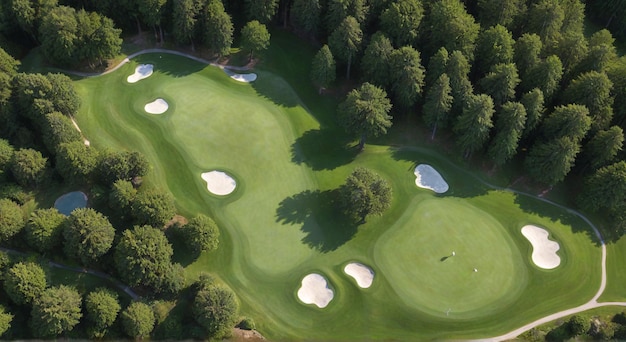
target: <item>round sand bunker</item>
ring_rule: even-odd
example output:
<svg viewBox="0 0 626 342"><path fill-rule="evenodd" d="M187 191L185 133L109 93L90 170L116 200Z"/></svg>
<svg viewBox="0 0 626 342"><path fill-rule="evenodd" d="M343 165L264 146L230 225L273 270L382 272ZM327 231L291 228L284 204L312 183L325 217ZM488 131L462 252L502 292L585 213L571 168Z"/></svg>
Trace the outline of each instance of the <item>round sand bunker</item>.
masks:
<svg viewBox="0 0 626 342"><path fill-rule="evenodd" d="M521 230L522 234L527 238L533 247L532 256L533 262L539 267L545 269L553 269L560 265L560 258L556 253L560 248L559 243L548 239L549 234L547 230L533 225L526 225Z"/></svg>
<svg viewBox="0 0 626 342"><path fill-rule="evenodd" d="M236 182L234 179L224 172L218 171L209 171L211 172L202 173L201 178L207 182L207 190L212 193L216 195L227 195L231 193L235 190L236 186Z"/></svg>
<svg viewBox="0 0 626 342"><path fill-rule="evenodd" d="M230 77L235 80L241 82L249 83L254 81L257 79L257 75L254 73L250 73L246 74L231 74Z"/></svg>
<svg viewBox="0 0 626 342"><path fill-rule="evenodd" d="M154 101L149 103L144 106L144 110L148 113L153 114L162 114L166 112L168 110L169 106L167 102L163 99L162 98L158 98Z"/></svg>
<svg viewBox="0 0 626 342"><path fill-rule="evenodd" d="M131 75L127 77L127 82L131 83L135 83L142 79L144 79L152 75L153 71L153 65L151 64L140 64L142 65L137 66L135 70L134 74Z"/></svg>
<svg viewBox="0 0 626 342"><path fill-rule="evenodd" d="M416 185L421 188L429 189L437 193L444 193L448 191L449 187L447 183L439 173L432 166L425 164L419 164L415 169L414 173L416 177Z"/></svg>
<svg viewBox="0 0 626 342"><path fill-rule="evenodd" d="M313 273L306 276L302 279L301 286L297 293L299 300L306 304L314 304L320 308L325 308L335 296L333 290L329 288L326 280L323 276Z"/></svg>
<svg viewBox="0 0 626 342"><path fill-rule="evenodd" d="M364 288L369 288L373 281L374 277L374 273L372 269L360 263L350 263L344 267L344 272L348 275L355 279L359 287Z"/></svg>

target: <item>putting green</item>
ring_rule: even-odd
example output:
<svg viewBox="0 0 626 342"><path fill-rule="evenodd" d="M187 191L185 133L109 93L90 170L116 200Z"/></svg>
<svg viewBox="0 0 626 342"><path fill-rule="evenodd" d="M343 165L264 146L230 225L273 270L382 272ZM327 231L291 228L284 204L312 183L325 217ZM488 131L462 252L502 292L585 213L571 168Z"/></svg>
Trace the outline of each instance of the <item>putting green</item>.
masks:
<svg viewBox="0 0 626 342"><path fill-rule="evenodd" d="M406 213L379 239L375 256L379 267L394 289L408 304L434 315L458 319L475 318L492 313L508 305L521 294L527 283L527 271L519 250L502 225L488 213L456 198L422 200L411 206L414 210Z"/></svg>
<svg viewBox="0 0 626 342"><path fill-rule="evenodd" d="M568 213L535 200L505 192L489 190L468 173L428 149L411 146L396 148L370 145L358 156L345 149L338 129L317 122L335 122L313 88L297 85L298 95L280 75L261 69L255 82L249 85L231 79L221 70L173 55L146 54L138 57L111 74L75 82L83 101L76 119L93 146L142 151L154 166L144 182L166 188L174 194L179 212L190 217L203 212L216 218L222 232L219 250L184 265L190 281L201 272L212 272L234 289L241 302L242 314L253 317L260 331L270 339L390 339L477 338L500 334L541 316L582 303L592 297L599 283L600 252L583 233L585 224ZM333 192L356 166L369 167L391 181L394 195L391 208L381 217L372 217L357 230L338 218ZM552 271L539 270L530 259L531 247L519 231L524 224L536 224L547 228L561 247L562 264ZM303 275L316 272L327 278L336 295L326 308L320 309L300 303L295 295ZM418 163L432 164L447 180L451 189L443 196L416 187L413 171ZM225 171L237 181L237 189L228 196L211 195L200 174L213 170ZM372 267L376 276L371 288L361 289L342 271L346 263L356 260ZM138 64L154 64L154 74L132 85L125 81ZM144 105L161 97L170 105L162 116L145 113ZM275 51L310 51L293 47L293 41L272 41ZM291 68L291 63L308 63L310 55L281 64ZM299 79L308 80L308 70L299 68ZM454 250L457 256L440 261Z"/></svg>

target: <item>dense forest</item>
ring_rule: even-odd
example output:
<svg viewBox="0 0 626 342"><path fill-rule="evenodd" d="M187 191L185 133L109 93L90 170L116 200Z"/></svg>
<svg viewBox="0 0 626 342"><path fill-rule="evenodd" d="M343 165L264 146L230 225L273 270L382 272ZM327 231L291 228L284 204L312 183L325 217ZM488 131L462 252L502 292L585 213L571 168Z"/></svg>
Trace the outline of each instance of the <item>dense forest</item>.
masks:
<svg viewBox="0 0 626 342"><path fill-rule="evenodd" d="M8 0L0 2L0 161L0 246L29 253L25 256L0 250L0 337L8 339L71 337L94 338L220 338L229 335L233 326L254 327L252 320L240 317L234 292L208 274L193 284L186 283L182 266L172 261L172 240L198 255L218 247L219 230L212 218L202 215L188 219L178 216L173 198L166 190L141 185L150 166L144 155L131 151L98 150L88 145L71 120L81 104L69 77L56 73L19 73L19 58L37 47L48 65L68 69L99 70L120 53L124 39L147 31L154 44L193 51L202 50L219 59L229 55L233 47L241 47L252 60L268 46L272 29L288 29L320 49L311 61L310 80L321 94L351 87L337 108L337 122L364 147L367 140L387 133L392 124L405 124L407 117L415 117L429 131L428 139L451 138L464 158L487 160L495 168L514 162L524 168L518 171L544 187L572 179L579 209L607 216L607 237L620 236L626 227L626 160L622 149L626 124L626 57L619 55L614 38L626 39L626 1L532 0L199 0ZM108 273L149 299L129 302L110 288L80 294L74 287L47 285L43 266L49 258ZM89 191L93 208L76 210L66 217L54 209L36 208L35 200L56 184L72 184ZM191 308L188 321L169 324L159 317L159 300L181 296ZM605 29L589 33L586 16Z"/></svg>

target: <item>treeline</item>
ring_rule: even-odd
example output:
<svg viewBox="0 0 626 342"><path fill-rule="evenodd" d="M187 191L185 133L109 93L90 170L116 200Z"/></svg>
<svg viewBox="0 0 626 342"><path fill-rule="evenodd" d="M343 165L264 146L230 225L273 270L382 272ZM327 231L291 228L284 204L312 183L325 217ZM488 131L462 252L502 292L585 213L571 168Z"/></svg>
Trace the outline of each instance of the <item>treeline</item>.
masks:
<svg viewBox="0 0 626 342"><path fill-rule="evenodd" d="M0 246L31 252L29 258L15 257L0 251L0 336L12 339L70 336L95 338L130 337L135 338L148 337L167 317L160 317L156 299L171 298L186 290L189 304L198 307L176 322L177 326L160 329L170 338L189 338L187 331L195 331L194 338L220 338L229 334L237 319L238 304L232 291L207 277L200 285L189 286L182 265L171 261L174 254L172 241L181 241L186 254L196 257L203 252L215 250L219 242L219 229L211 218L204 215L171 221L177 212L173 196L162 189L142 185L142 177L150 171L150 165L143 155L135 151L100 150L90 145L72 121L81 102L68 76L57 74L26 74L17 72L18 63L0 48L0 79L2 86L0 105ZM145 300L131 302L123 311L117 294L103 288L84 294L70 286L51 286L45 264L37 261L39 257L48 257L58 261L104 271L144 294ZM36 194L45 193L59 184L72 185L89 193L91 208L76 209L67 217L53 208L40 208L35 200ZM183 327L183 319L188 319L188 327Z"/></svg>

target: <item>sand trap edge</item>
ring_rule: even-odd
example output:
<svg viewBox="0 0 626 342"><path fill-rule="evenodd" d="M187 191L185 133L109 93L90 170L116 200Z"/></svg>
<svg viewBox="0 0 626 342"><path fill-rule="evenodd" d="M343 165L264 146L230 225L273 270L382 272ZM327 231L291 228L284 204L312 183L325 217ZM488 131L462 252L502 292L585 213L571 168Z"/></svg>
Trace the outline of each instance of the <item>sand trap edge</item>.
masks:
<svg viewBox="0 0 626 342"><path fill-rule="evenodd" d="M312 304L321 309L326 308L333 299L334 297L334 291L329 285L328 280L323 276L317 273L310 273L303 277L301 281L300 287L297 292L297 296L300 301L305 304Z"/></svg>
<svg viewBox="0 0 626 342"><path fill-rule="evenodd" d="M440 194L447 192L449 190L449 186L438 171L430 165L426 164L420 164L415 167L414 174L416 178L415 182L418 187L428 189Z"/></svg>
<svg viewBox="0 0 626 342"><path fill-rule="evenodd" d="M370 288L372 284L375 277L375 274L371 267L368 266L359 262L349 262L343 269L344 273L353 279L357 284L361 288L365 289Z"/></svg>
<svg viewBox="0 0 626 342"><path fill-rule="evenodd" d="M212 194L219 196L225 196L231 194L237 188L237 183L235 179L227 173L223 171L216 170L212 170L201 174L201 178L207 183L207 190Z"/></svg>
<svg viewBox="0 0 626 342"><path fill-rule="evenodd" d="M127 77L127 82L130 83L135 83L152 75L153 73L154 65L152 64L140 64L135 68L135 72Z"/></svg>
<svg viewBox="0 0 626 342"><path fill-rule="evenodd" d="M526 225L521 228L522 235L530 242L532 249L531 259L537 267L548 270L553 269L559 266L561 262L561 259L557 252L560 248L560 244L557 242L549 239L550 234L546 229L533 225Z"/></svg>

